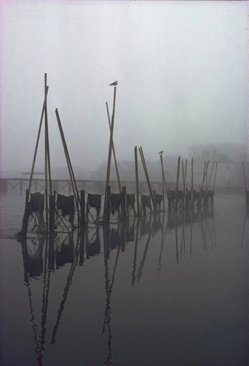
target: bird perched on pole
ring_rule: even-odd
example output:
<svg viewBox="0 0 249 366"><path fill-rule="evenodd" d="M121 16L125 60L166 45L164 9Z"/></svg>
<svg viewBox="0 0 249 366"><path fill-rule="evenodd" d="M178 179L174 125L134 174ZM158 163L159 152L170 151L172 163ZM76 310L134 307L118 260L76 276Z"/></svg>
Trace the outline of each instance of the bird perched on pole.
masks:
<svg viewBox="0 0 249 366"><path fill-rule="evenodd" d="M110 84L108 85L110 86L114 86L118 85L118 81L116 81Z"/></svg>
<svg viewBox="0 0 249 366"><path fill-rule="evenodd" d="M161 154L159 155L163 154L163 150L161 151L157 154Z"/></svg>

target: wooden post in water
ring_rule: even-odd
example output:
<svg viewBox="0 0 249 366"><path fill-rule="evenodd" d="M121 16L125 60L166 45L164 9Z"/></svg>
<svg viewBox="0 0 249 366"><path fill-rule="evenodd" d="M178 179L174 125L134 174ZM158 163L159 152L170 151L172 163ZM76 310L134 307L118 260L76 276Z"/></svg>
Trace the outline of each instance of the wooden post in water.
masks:
<svg viewBox="0 0 249 366"><path fill-rule="evenodd" d="M46 115L47 108L47 104L45 101L45 111L44 109L45 115L45 127L44 131L45 135L44 137L45 145L45 185L45 217L46 227L46 231L48 231L49 222L48 219L48 181L47 177L48 165L48 151L47 144L48 146L47 138L48 134L47 133L47 127L48 129ZM47 79L47 75L45 72L44 77L44 81L45 95L46 95ZM46 101L46 96L45 98Z"/></svg>
<svg viewBox="0 0 249 366"><path fill-rule="evenodd" d="M114 124L115 114L116 96L116 85L114 88L113 107L112 119L110 135L109 148L108 157L107 170L106 179L105 196L104 215L104 220L106 215L107 216L109 222L109 214L107 214L107 203L108 205L107 198L107 192L109 184L110 178L111 159L112 145L113 138Z"/></svg>
<svg viewBox="0 0 249 366"><path fill-rule="evenodd" d="M202 180L201 189L203 189L203 187L205 179L206 165L206 161L204 162L203 175Z"/></svg>
<svg viewBox="0 0 249 366"><path fill-rule="evenodd" d="M184 163L182 159L182 168L183 184L183 198L184 196L183 200L184 204L183 202L183 207L185 207L186 195L186 181L187 165L187 158L185 161L185 169L184 167Z"/></svg>
<svg viewBox="0 0 249 366"><path fill-rule="evenodd" d="M45 98L45 128L46 134L47 152L47 165L49 184L49 192L51 196L52 194L52 185L51 174L50 157L49 139L48 121L47 108L47 98ZM47 81L47 75L45 72L45 95L46 97Z"/></svg>
<svg viewBox="0 0 249 366"><path fill-rule="evenodd" d="M160 154L160 158L162 173L162 188L163 204L163 212L165 212L165 189L163 188L166 188L166 195L167 193L167 188L165 176L164 171L163 162L163 158L162 154Z"/></svg>
<svg viewBox="0 0 249 366"><path fill-rule="evenodd" d="M212 176L215 164L215 161L213 161L213 163L210 175L206 189L207 192L208 190Z"/></svg>
<svg viewBox="0 0 249 366"><path fill-rule="evenodd" d="M193 162L194 158L192 156L191 165L191 205L193 208L194 204L194 193L193 189L194 191L193 184Z"/></svg>
<svg viewBox="0 0 249 366"><path fill-rule="evenodd" d="M122 193L121 208L121 217L123 220L126 219L126 188L124 185L122 188Z"/></svg>
<svg viewBox="0 0 249 366"><path fill-rule="evenodd" d="M54 227L55 211L55 193L54 191L54 195L49 195L49 230L50 234L54 232Z"/></svg>
<svg viewBox="0 0 249 366"><path fill-rule="evenodd" d="M136 185L136 193L137 209L137 214L138 218L140 216L139 203L139 183L138 168L138 164L137 151L137 147L136 145L134 149L135 163L135 169Z"/></svg>
<svg viewBox="0 0 249 366"><path fill-rule="evenodd" d="M29 195L30 193L28 189L26 189L25 205L25 209L22 224L22 228L20 234L23 239L26 239L28 226L28 222L30 214L31 213L28 201L29 201Z"/></svg>
<svg viewBox="0 0 249 366"><path fill-rule="evenodd" d="M70 180L72 185L74 196L76 203L78 219L78 223L80 222L79 205L79 196L75 178L71 162L67 146L60 118L59 113L57 108L56 107L55 114L56 112L57 121L60 133L63 146L66 160L68 167L69 174L70 176Z"/></svg>
<svg viewBox="0 0 249 366"><path fill-rule="evenodd" d="M104 221L109 224L110 216L110 203L111 189L110 185L108 185L107 190L105 196L105 200L104 217Z"/></svg>
<svg viewBox="0 0 249 366"><path fill-rule="evenodd" d="M116 173L118 185L119 191L119 193L122 193L122 189L120 179L118 168L116 157L115 149L114 144L113 138L111 142L112 148L112 149L114 160ZM107 111L109 125L110 131L111 134L111 124L109 112L108 104L106 101L106 105Z"/></svg>
<svg viewBox="0 0 249 366"><path fill-rule="evenodd" d="M176 207L175 207L177 211L178 207L178 193L179 181L180 165L180 161L181 157L179 155L177 165L177 172L176 187L176 205L175 203Z"/></svg>
<svg viewBox="0 0 249 366"><path fill-rule="evenodd" d="M80 192L81 194L80 205L81 209L80 222L80 227L83 227L85 224L85 190L81 190Z"/></svg>
<svg viewBox="0 0 249 366"><path fill-rule="evenodd" d="M208 180L207 182L208 171L209 161L207 162L206 171L206 189L207 191Z"/></svg>
<svg viewBox="0 0 249 366"><path fill-rule="evenodd" d="M218 163L216 160L215 172L213 186L213 194L215 191L215 184L216 180L217 168Z"/></svg>
<svg viewBox="0 0 249 366"><path fill-rule="evenodd" d="M37 137L34 154L32 165L30 178L29 183L29 187L28 189L30 192L31 188L32 180L33 176L36 159L39 142L42 125L43 118L45 109L46 101L49 87L47 86L46 90L45 91L45 96L43 104L42 111L40 119L39 127Z"/></svg>
<svg viewBox="0 0 249 366"><path fill-rule="evenodd" d="M147 182L150 194L154 209L154 213L156 209L156 207L155 202L151 186L148 173L145 160L142 148L141 146L139 150L141 158L144 170Z"/></svg>

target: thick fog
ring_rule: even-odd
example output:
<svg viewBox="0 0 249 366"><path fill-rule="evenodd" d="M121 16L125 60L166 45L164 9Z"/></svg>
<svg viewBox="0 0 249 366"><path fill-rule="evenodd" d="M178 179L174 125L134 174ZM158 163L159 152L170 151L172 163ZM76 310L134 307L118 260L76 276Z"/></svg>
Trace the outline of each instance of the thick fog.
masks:
<svg viewBox="0 0 249 366"><path fill-rule="evenodd" d="M95 170L103 160L107 160L109 137L109 129L105 104L107 100L111 113L114 90L110 83L118 79L114 136L117 160L132 160L134 145L142 146L146 159L157 160L159 150L164 150L164 155L187 155L189 145L197 143L222 142L249 144L248 101L248 68L249 62L248 32L249 10L246 2L182 2L108 1L104 2L70 1L2 1L1 16L1 92L2 101L1 112L1 171L30 170L44 97L44 72L48 75L49 92L48 96L49 134L52 166L66 166L55 114L56 107L59 111L73 165L86 170ZM37 167L42 170L44 158L44 141L43 136L38 153Z"/></svg>

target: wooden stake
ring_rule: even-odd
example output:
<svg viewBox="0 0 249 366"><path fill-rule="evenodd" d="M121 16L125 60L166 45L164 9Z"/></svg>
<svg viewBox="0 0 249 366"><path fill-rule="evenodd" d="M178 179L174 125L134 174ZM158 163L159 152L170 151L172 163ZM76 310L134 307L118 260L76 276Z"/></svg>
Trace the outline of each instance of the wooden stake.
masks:
<svg viewBox="0 0 249 366"><path fill-rule="evenodd" d="M245 169L244 162L242 162L243 171L244 181L245 190L247 193L247 185L246 180Z"/></svg>
<svg viewBox="0 0 249 366"><path fill-rule="evenodd" d="M213 186L213 193L215 190L215 184L216 178L217 168L218 162L216 162L215 172Z"/></svg>
<svg viewBox="0 0 249 366"><path fill-rule="evenodd" d="M154 209L155 211L156 207L155 202L151 186L148 173L145 160L142 148L141 146L139 150L141 158L144 170L147 182L149 189L150 194Z"/></svg>
<svg viewBox="0 0 249 366"><path fill-rule="evenodd" d="M122 219L126 219L126 188L124 185L122 188L122 194L121 209L121 217Z"/></svg>
<svg viewBox="0 0 249 366"><path fill-rule="evenodd" d="M114 125L115 109L116 101L116 87L114 87L113 107L112 119L110 135L109 147L108 158L107 172L106 183L106 190L108 186L109 185L110 177L111 159L112 143L113 139Z"/></svg>
<svg viewBox="0 0 249 366"><path fill-rule="evenodd" d="M165 204L164 189L165 178L164 175L163 162L163 158L161 153L160 155L160 159L162 172L162 192L163 208L163 212L165 212Z"/></svg>
<svg viewBox="0 0 249 366"><path fill-rule="evenodd" d="M112 143L113 139L114 123L115 112L116 96L116 85L114 88L113 107L112 119L110 135L109 147L108 158L107 170L106 179L105 196L105 200L104 215L105 217L107 206L107 190L109 185L110 177L111 159Z"/></svg>
<svg viewBox="0 0 249 366"><path fill-rule="evenodd" d="M213 163L213 164L209 179L208 184L206 189L208 192L208 190L212 176L215 164L215 160Z"/></svg>
<svg viewBox="0 0 249 366"><path fill-rule="evenodd" d="M45 103L45 127L44 131L45 135L45 205L46 229L47 232L49 224L48 219L48 196L47 192L48 184L47 174L48 166L48 151L47 144L48 146L47 137L48 136L47 129L46 110L47 103ZM47 75L45 72L44 77L44 84L45 92L46 94L47 79Z"/></svg>
<svg viewBox="0 0 249 366"><path fill-rule="evenodd" d="M80 201L81 211L80 221L80 225L82 228L85 224L85 190L81 190L81 197Z"/></svg>
<svg viewBox="0 0 249 366"><path fill-rule="evenodd" d="M138 218L140 216L139 203L139 181L138 170L138 166L137 149L137 145L134 149L135 163L135 170L136 186L136 193L137 209L137 214Z"/></svg>
<svg viewBox="0 0 249 366"><path fill-rule="evenodd" d="M193 162L194 158L192 156L191 165L191 206L195 205L194 204L193 189Z"/></svg>
<svg viewBox="0 0 249 366"><path fill-rule="evenodd" d="M176 187L176 211L178 208L178 192L179 182L180 166L180 161L181 157L179 155L177 165L177 172Z"/></svg>
<svg viewBox="0 0 249 366"><path fill-rule="evenodd" d="M203 189L203 187L205 179L206 163L206 160L204 163L203 173L203 177L202 182L201 189Z"/></svg>
<svg viewBox="0 0 249 366"><path fill-rule="evenodd" d="M207 175L208 171L209 161L207 162L206 171L206 178L205 176L206 180L206 191L207 189Z"/></svg>
<svg viewBox="0 0 249 366"><path fill-rule="evenodd" d="M35 148L35 150L32 165L30 178L29 183L28 190L30 193L32 182L33 176L36 159L39 142L41 130L43 118L45 110L45 106L48 92L49 87L46 88L45 96L43 104L41 116L39 126L36 143Z"/></svg>
<svg viewBox="0 0 249 366"><path fill-rule="evenodd" d="M79 207L79 197L77 187L73 170L67 146L62 127L61 122L59 115L58 109L56 108L55 112L56 114L58 125L61 137L65 155L68 167L68 169L72 186L73 190L74 196L76 203L78 218L78 222L80 222Z"/></svg>
<svg viewBox="0 0 249 366"><path fill-rule="evenodd" d="M112 148L112 149L114 160L116 173L118 185L119 191L120 194L122 191L120 179L118 168L116 157L114 143L113 138L111 142ZM111 125L109 111L108 104L106 101L106 105L107 111L109 125L110 131L111 134Z"/></svg>
<svg viewBox="0 0 249 366"><path fill-rule="evenodd" d="M46 98L45 109L45 129L46 137L47 155L47 166L49 182L49 190L51 196L52 194L52 185L51 174L50 157L49 140L48 122L47 107L47 100ZM47 80L47 75L45 72L45 94L46 96Z"/></svg>

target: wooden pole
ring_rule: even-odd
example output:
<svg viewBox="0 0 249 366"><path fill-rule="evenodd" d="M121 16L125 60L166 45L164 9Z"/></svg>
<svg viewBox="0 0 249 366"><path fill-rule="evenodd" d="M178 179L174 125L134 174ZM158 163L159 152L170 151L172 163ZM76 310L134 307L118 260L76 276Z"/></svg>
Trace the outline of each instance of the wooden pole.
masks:
<svg viewBox="0 0 249 366"><path fill-rule="evenodd" d="M138 164L137 151L137 147L136 145L134 149L135 163L135 169L136 185L136 193L137 209L137 214L138 218L140 216L139 203L139 183L138 168Z"/></svg>
<svg viewBox="0 0 249 366"><path fill-rule="evenodd" d="M218 162L216 162L215 172L213 186L213 193L215 189L215 184L216 178L217 168Z"/></svg>
<svg viewBox="0 0 249 366"><path fill-rule="evenodd" d="M184 163L182 159L182 170L183 184L183 192L185 195L185 172Z"/></svg>
<svg viewBox="0 0 249 366"><path fill-rule="evenodd" d="M177 172L176 187L176 211L178 208L178 191L179 183L180 167L180 161L181 157L179 155L177 165Z"/></svg>
<svg viewBox="0 0 249 366"><path fill-rule="evenodd" d="M154 209L155 211L156 205L155 207L155 202L151 186L149 178L147 169L145 160L142 148L141 146L139 150L141 158L144 170L147 182L149 189L150 194Z"/></svg>
<svg viewBox="0 0 249 366"><path fill-rule="evenodd" d="M164 173L163 158L162 154L160 154L160 158L162 173L162 187L163 203L163 211L165 211L165 192L164 187L166 190L166 195L167 193L167 187L165 175Z"/></svg>
<svg viewBox="0 0 249 366"><path fill-rule="evenodd" d="M54 195L49 195L49 230L51 234L54 230L54 226L55 210L55 193L54 191Z"/></svg>
<svg viewBox="0 0 249 366"><path fill-rule="evenodd" d="M120 179L118 168L116 157L115 149L114 145L114 141L112 140L111 142L113 155L114 159L116 173L118 185L119 191L120 194L122 191L122 189ZM106 101L106 105L107 111L109 125L110 131L111 134L111 124L109 112L108 104Z"/></svg>
<svg viewBox="0 0 249 366"><path fill-rule="evenodd" d="M28 189L30 193L32 182L33 176L36 159L39 142L41 130L43 118L45 110L46 101L49 87L46 88L45 96L43 104L42 111L40 119L39 127L37 137L35 148L35 150L32 165L31 172Z"/></svg>
<svg viewBox="0 0 249 366"><path fill-rule="evenodd" d="M105 200L104 215L106 214L107 198L107 191L109 184L110 177L111 159L112 143L113 139L114 123L115 112L116 98L116 85L114 88L113 107L112 119L110 135L109 147L108 158L107 170L106 179L105 196Z"/></svg>
<svg viewBox="0 0 249 366"><path fill-rule="evenodd" d="M70 158L64 134L62 127L61 122L59 115L58 109L56 108L55 112L56 114L58 125L61 137L65 155L68 167L68 169L72 186L75 199L76 203L78 218L78 222L80 221L79 208L79 197L76 183Z"/></svg>
<svg viewBox="0 0 249 366"><path fill-rule="evenodd" d="M243 172L244 182L245 190L247 193L247 185L246 180L245 169L244 162L242 162Z"/></svg>
<svg viewBox="0 0 249 366"><path fill-rule="evenodd" d="M207 185L208 185L207 181L207 177L208 173L207 175L208 171L209 161L207 162L206 171L206 178L205 176L206 180L206 191L207 189Z"/></svg>
<svg viewBox="0 0 249 366"><path fill-rule="evenodd" d="M30 193L28 189L26 189L25 207L25 209L22 224L22 228L20 233L18 234L24 239L26 239L28 227L28 221L30 214L30 209L28 203L29 199L29 195Z"/></svg>
<svg viewBox="0 0 249 366"><path fill-rule="evenodd" d="M206 160L204 163L203 173L203 177L202 182L201 189L203 189L203 187L205 179L206 163Z"/></svg>
<svg viewBox="0 0 249 366"><path fill-rule="evenodd" d="M208 190L212 176L215 164L215 160L213 163L213 164L209 179L207 187L207 191Z"/></svg>
<svg viewBox="0 0 249 366"><path fill-rule="evenodd" d="M122 188L122 194L121 209L122 214L121 215L122 219L126 219L126 188L124 185Z"/></svg>
<svg viewBox="0 0 249 366"><path fill-rule="evenodd" d="M81 197L80 201L81 211L80 221L80 225L82 228L85 224L85 190L81 190Z"/></svg>
<svg viewBox="0 0 249 366"><path fill-rule="evenodd" d="M185 161L185 178L184 176L185 184L185 188L186 186L186 182L187 168L187 158Z"/></svg>
<svg viewBox="0 0 249 366"><path fill-rule="evenodd" d="M195 205L194 204L194 201L193 192L194 194L193 189L193 162L194 158L192 156L191 165L191 206Z"/></svg>
<svg viewBox="0 0 249 366"><path fill-rule="evenodd" d="M108 158L107 173L106 186L106 190L108 186L109 185L110 177L111 159L112 143L113 139L114 125L115 114L116 96L116 87L114 87L113 107L112 119L110 135L109 147Z"/></svg>
<svg viewBox="0 0 249 366"><path fill-rule="evenodd" d="M47 192L48 184L47 174L48 168L48 154L47 156L48 151L47 144L48 146L47 138L48 134L47 132L47 128L46 113L47 103L45 103L45 127L44 131L45 135L45 173L45 210L46 216L45 214L46 220L46 232L48 229L49 224L48 217L48 196ZM47 75L45 72L44 77L44 83L45 95L46 93L47 79Z"/></svg>
<svg viewBox="0 0 249 366"><path fill-rule="evenodd" d="M45 126L46 136L47 154L47 165L49 184L49 192L51 196L52 194L52 185L51 174L50 157L49 140L48 122L47 105L47 99L46 97L45 110ZM45 72L45 94L46 96L47 80L47 75Z"/></svg>

